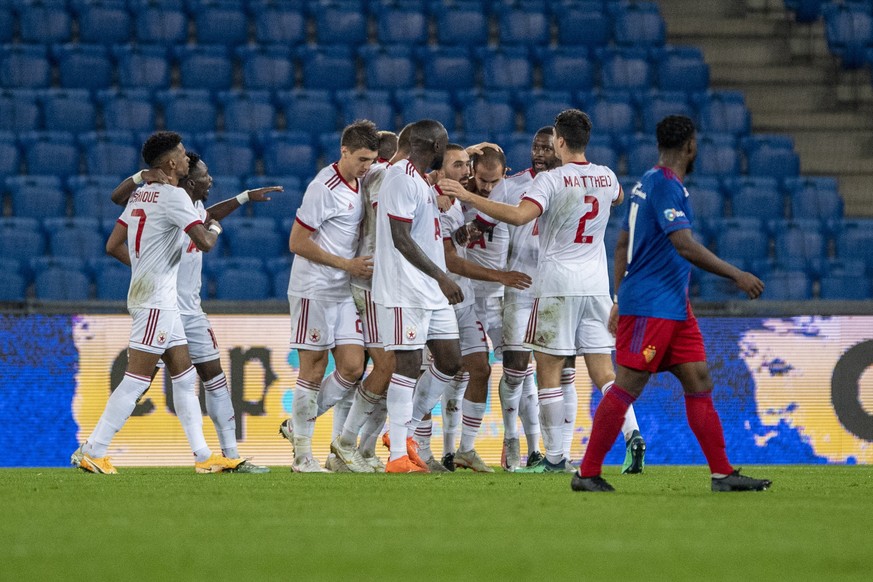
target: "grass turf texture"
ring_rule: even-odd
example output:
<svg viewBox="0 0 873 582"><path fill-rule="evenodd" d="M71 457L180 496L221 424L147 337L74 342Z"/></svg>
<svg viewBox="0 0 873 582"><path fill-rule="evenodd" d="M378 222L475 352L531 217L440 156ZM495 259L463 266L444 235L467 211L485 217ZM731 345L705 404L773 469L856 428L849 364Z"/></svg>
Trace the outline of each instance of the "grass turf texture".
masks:
<svg viewBox="0 0 873 582"><path fill-rule="evenodd" d="M266 475L195 475L192 469L124 469L116 476L91 475L72 469L0 469L0 491L3 513L0 523L0 580L45 579L279 579L428 579L507 580L569 577L598 580L770 580L869 579L870 517L873 513L873 466L785 466L747 467L750 475L774 479L771 491L748 493L711 493L705 467L651 466L640 476L620 476L616 467L608 467L604 475L618 490L613 494L573 493L569 475L495 474L400 475L292 474L283 466Z"/></svg>

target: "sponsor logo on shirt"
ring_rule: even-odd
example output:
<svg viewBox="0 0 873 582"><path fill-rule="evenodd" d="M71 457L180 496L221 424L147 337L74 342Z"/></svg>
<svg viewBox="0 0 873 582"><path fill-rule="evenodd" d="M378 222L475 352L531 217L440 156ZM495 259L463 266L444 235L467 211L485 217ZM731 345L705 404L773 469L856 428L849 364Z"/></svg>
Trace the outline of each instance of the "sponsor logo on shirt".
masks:
<svg viewBox="0 0 873 582"><path fill-rule="evenodd" d="M664 215L667 220L671 222L678 218L686 217L684 211L673 209L664 209Z"/></svg>

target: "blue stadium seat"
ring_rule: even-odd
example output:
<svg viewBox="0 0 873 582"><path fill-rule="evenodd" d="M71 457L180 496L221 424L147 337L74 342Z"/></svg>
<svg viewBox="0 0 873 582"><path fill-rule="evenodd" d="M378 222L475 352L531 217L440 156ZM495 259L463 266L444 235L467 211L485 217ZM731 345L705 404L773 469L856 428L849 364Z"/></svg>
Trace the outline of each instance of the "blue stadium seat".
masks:
<svg viewBox="0 0 873 582"><path fill-rule="evenodd" d="M665 117L669 115L684 115L693 119L695 115L693 110L688 101L685 93L676 91L651 91L642 103L641 113L643 133L654 134L657 124Z"/></svg>
<svg viewBox="0 0 873 582"><path fill-rule="evenodd" d="M226 47L219 45L184 45L176 48L175 52L179 62L181 87L191 89L205 89L215 91L230 89L233 83L233 65Z"/></svg>
<svg viewBox="0 0 873 582"><path fill-rule="evenodd" d="M217 110L210 92L206 90L194 90L172 89L157 93L155 97L162 106L164 113L164 127L184 133L195 133L212 131L216 129Z"/></svg>
<svg viewBox="0 0 873 582"><path fill-rule="evenodd" d="M397 127L422 119L428 118L440 121L449 132L453 132L457 126L455 109L448 91L417 89L400 90L395 93L395 98L398 104L402 122Z"/></svg>
<svg viewBox="0 0 873 582"><path fill-rule="evenodd" d="M873 272L873 255L870 251L873 246L873 219L843 219L836 237L836 250L837 257L843 260L854 260L863 261L868 272Z"/></svg>
<svg viewBox="0 0 873 582"><path fill-rule="evenodd" d="M281 192L275 192L270 195L271 199L269 202L259 203L250 205L253 217L271 217L279 221L295 217L303 197L303 187L300 176L287 175L259 176L251 177L246 180L245 187L250 189L276 185L280 185L285 189ZM288 253L286 233L282 232L283 238L283 252ZM314 172L307 177L313 176Z"/></svg>
<svg viewBox="0 0 873 582"><path fill-rule="evenodd" d="M111 257L101 257L88 260L88 268L93 274L96 285L96 299L111 301L126 301L130 284L131 274L130 268Z"/></svg>
<svg viewBox="0 0 873 582"><path fill-rule="evenodd" d="M0 48L0 87L7 88L37 88L48 87L51 82L51 66L49 61L46 47L37 45L6 44Z"/></svg>
<svg viewBox="0 0 873 582"><path fill-rule="evenodd" d="M222 104L224 115L224 127L226 131L245 133L253 133L273 130L275 126L276 111L268 91L236 91L222 92L218 94L218 101Z"/></svg>
<svg viewBox="0 0 873 582"><path fill-rule="evenodd" d="M208 163L213 180L213 184L210 190L210 198L216 200L223 200L235 196L243 190L242 182L240 177L224 174L222 168L213 166L211 160ZM230 216L244 214L248 207L244 207Z"/></svg>
<svg viewBox="0 0 873 582"><path fill-rule="evenodd" d="M277 1L268 0L259 2L250 2L250 9L254 12L255 38L258 44L274 44L288 47L298 45L306 40L306 17L302 7L288 4Z"/></svg>
<svg viewBox="0 0 873 582"><path fill-rule="evenodd" d="M531 163L531 136L526 133L513 133L511 134L495 136L495 141L500 144L505 153L507 169L510 175L530 167Z"/></svg>
<svg viewBox="0 0 873 582"><path fill-rule="evenodd" d="M73 134L68 132L28 132L19 136L23 149L25 163L29 174L36 174L53 175L63 177L79 173L80 167L79 152Z"/></svg>
<svg viewBox="0 0 873 582"><path fill-rule="evenodd" d="M794 20L799 23L808 24L818 21L822 14L822 9L824 5L828 4L831 0L784 0L784 4L787 10L793 13Z"/></svg>
<svg viewBox="0 0 873 582"><path fill-rule="evenodd" d="M701 301L738 301L748 299L747 295L741 290L736 285L733 281L705 271L698 271L699 292L698 296Z"/></svg>
<svg viewBox="0 0 873 582"><path fill-rule="evenodd" d="M429 89L450 90L467 90L473 88L475 81L476 71L468 49L464 47L423 47L419 52L419 57L424 66L424 86Z"/></svg>
<svg viewBox="0 0 873 582"><path fill-rule="evenodd" d="M613 142L608 136L592 136L585 151L586 159L592 163L606 166L615 171L617 170L620 158L619 152L617 151ZM625 196L629 195L628 191Z"/></svg>
<svg viewBox="0 0 873 582"><path fill-rule="evenodd" d="M397 46L381 46L368 45L360 49L358 53L365 65L365 73L366 85L369 89L384 90L406 89L414 86L416 82L416 65L411 56L411 51L405 47Z"/></svg>
<svg viewBox="0 0 873 582"><path fill-rule="evenodd" d="M652 73L645 49L639 48L604 48L597 51L601 64L601 87L606 90L622 90L645 91L652 87Z"/></svg>
<svg viewBox="0 0 873 582"><path fill-rule="evenodd" d="M337 92L336 97L344 123L348 124L360 119L368 119L372 121L380 128L395 128L395 111L388 92L372 90L368 91L348 90Z"/></svg>
<svg viewBox="0 0 873 582"><path fill-rule="evenodd" d="M244 44L248 37L248 23L246 14L241 3L227 0L199 0L197 8L192 13L196 28L196 38L198 43L205 44L223 44L231 46Z"/></svg>
<svg viewBox="0 0 873 582"><path fill-rule="evenodd" d="M781 180L787 178L793 178L799 175L800 166L799 157L794 151L792 138L786 135L758 134L744 138L742 145L747 161L747 170L750 175L757 176L768 176Z"/></svg>
<svg viewBox="0 0 873 582"><path fill-rule="evenodd" d="M446 6L436 14L437 45L483 46L487 44L488 38L488 19L482 10L471 4L467 5L460 3L456 6Z"/></svg>
<svg viewBox="0 0 873 582"><path fill-rule="evenodd" d="M37 219L29 217L0 217L0 249L2 249L2 258L15 261L29 265L29 261L40 256L45 252L46 242Z"/></svg>
<svg viewBox="0 0 873 582"><path fill-rule="evenodd" d="M543 89L550 90L589 91L594 85L594 79L595 63L584 47L546 47L536 52L541 68Z"/></svg>
<svg viewBox="0 0 873 582"><path fill-rule="evenodd" d="M584 46L592 48L607 46L612 39L612 21L609 15L604 9L603 3L598 1L591 1L587 2L574 2L560 10L560 16L556 18L558 29L558 46ZM553 2L553 11L561 5L557 2Z"/></svg>
<svg viewBox="0 0 873 582"><path fill-rule="evenodd" d="M813 276L818 276L823 268L823 263L827 254L827 241L822 231L820 222L816 220L781 220L772 221L770 228L774 234L775 242L775 257L778 264L785 268L793 270L802 270Z"/></svg>
<svg viewBox="0 0 873 582"><path fill-rule="evenodd" d="M498 134L508 134L515 131L515 112L508 92L492 90L481 94L470 92L462 97L462 116L465 132L469 133Z"/></svg>
<svg viewBox="0 0 873 582"><path fill-rule="evenodd" d="M245 301L264 300L271 297L270 281L266 273L261 269L231 268L215 272L214 278L216 287L215 299L220 300Z"/></svg>
<svg viewBox="0 0 873 582"><path fill-rule="evenodd" d="M770 273L764 278L765 288L764 296L767 300L786 301L803 301L812 299L812 287L810 279L804 271L787 271L777 270Z"/></svg>
<svg viewBox="0 0 873 582"><path fill-rule="evenodd" d="M140 169L140 145L135 141L132 132L118 131L108 132L90 132L79 137L79 142L83 146L87 171L92 174L130 175Z"/></svg>
<svg viewBox="0 0 873 582"><path fill-rule="evenodd" d="M25 89L14 90L10 89L3 89L0 93L0 130L16 132L29 131L40 126L40 109L37 98L38 93L33 90Z"/></svg>
<svg viewBox="0 0 873 582"><path fill-rule="evenodd" d="M703 222L713 218L719 218L724 216L724 197L721 191L720 184L716 178L708 177L695 176L689 177L685 180L685 185L690 194L689 198L695 219L699 222Z"/></svg>
<svg viewBox="0 0 873 582"><path fill-rule="evenodd" d="M72 196L73 208L73 214L78 217L93 217L100 220L116 220L121 214L125 207L114 204L109 196L122 179L116 176L94 175L71 176L67 181L67 186Z"/></svg>
<svg viewBox="0 0 873 582"><path fill-rule="evenodd" d="M278 93L277 99L284 113L287 129L306 131L314 135L334 132L338 129L336 109L331 91L323 90L297 89Z"/></svg>
<svg viewBox="0 0 873 582"><path fill-rule="evenodd" d="M61 3L44 2L40 0L23 0L18 8L20 36L22 42L43 44L67 42L72 38L72 18L66 7Z"/></svg>
<svg viewBox="0 0 873 582"><path fill-rule="evenodd" d="M76 6L79 35L79 42L85 43L104 44L109 46L127 43L131 37L131 15L127 8L124 0L88 0L80 3Z"/></svg>
<svg viewBox="0 0 873 582"><path fill-rule="evenodd" d="M134 12L134 16L136 40L141 43L168 46L180 45L188 41L188 22L186 14L180 7L166 6L159 4L144 3Z"/></svg>
<svg viewBox="0 0 873 582"><path fill-rule="evenodd" d="M666 37L666 27L663 19L660 14L658 6L655 2L639 1L635 2L620 3L614 19L614 40L618 45L631 46L658 47L664 44Z"/></svg>
<svg viewBox="0 0 873 582"><path fill-rule="evenodd" d="M627 153L627 172L632 176L641 176L650 169L657 164L659 156L658 152L656 139L651 135L639 134L628 140Z"/></svg>
<svg viewBox="0 0 873 582"><path fill-rule="evenodd" d="M325 89L329 90L350 89L354 87L356 83L357 66L350 48L346 46L332 46L326 47L304 46L297 52L301 61L303 70L303 87L310 89Z"/></svg>
<svg viewBox="0 0 873 582"><path fill-rule="evenodd" d="M114 130L145 132L154 130L156 121L155 108L149 91L145 89L109 89L96 92L96 100L101 106L104 127Z"/></svg>
<svg viewBox="0 0 873 582"><path fill-rule="evenodd" d="M96 108L87 89L47 89L40 96L40 102L42 106L44 124L47 130L56 131L81 132L92 131L96 128Z"/></svg>
<svg viewBox="0 0 873 582"><path fill-rule="evenodd" d="M526 89L532 85L533 77L533 69L528 49L524 47L488 48L477 49L476 53L480 61L483 87L488 90L495 89Z"/></svg>
<svg viewBox="0 0 873 582"><path fill-rule="evenodd" d="M21 169L21 156L15 136L13 132L0 131L0 185L4 184L6 178L20 173ZM2 204L2 197L0 197L0 204ZM2 113L2 107L0 107L0 113Z"/></svg>
<svg viewBox="0 0 873 582"><path fill-rule="evenodd" d="M300 131L284 132L275 131L268 133L263 145L263 161L265 174L273 176L284 175L291 175L303 178L314 176L318 171L317 165L318 151L312 142L311 134Z"/></svg>
<svg viewBox="0 0 873 582"><path fill-rule="evenodd" d="M52 255L84 258L101 257L105 255L105 241L100 229L99 219L93 217L59 217L44 219L45 230L49 235L49 248Z"/></svg>
<svg viewBox="0 0 873 582"><path fill-rule="evenodd" d="M730 178L740 173L740 158L734 137L729 134L718 134L700 133L697 138L698 148L698 153L695 163L695 173L705 176L712 176L720 178Z"/></svg>
<svg viewBox="0 0 873 582"><path fill-rule="evenodd" d="M390 6L379 12L377 19L377 37L380 44L399 44L411 46L426 44L428 39L428 24L426 15L422 10L412 7Z"/></svg>
<svg viewBox="0 0 873 582"><path fill-rule="evenodd" d="M15 13L11 5L0 5L0 44L5 44L11 42L14 37L16 21Z"/></svg>
<svg viewBox="0 0 873 582"><path fill-rule="evenodd" d="M271 45L269 46L251 46L239 47L236 52L242 63L243 85L247 90L284 90L293 88L295 83L295 68L289 47Z"/></svg>
<svg viewBox="0 0 873 582"><path fill-rule="evenodd" d="M367 19L365 14L342 3L338 3L334 5L327 5L316 11L315 15L317 43L325 45L336 44L345 44L351 46L363 44L367 39Z"/></svg>
<svg viewBox="0 0 873 582"><path fill-rule="evenodd" d="M836 178L803 176L798 178L786 179L785 186L790 199L793 218L804 219L818 219L824 221L843 218L843 201L839 195Z"/></svg>
<svg viewBox="0 0 873 582"><path fill-rule="evenodd" d="M266 260L266 268L272 280L273 294L274 298L286 298L290 275L291 267L293 263L293 255L284 256Z"/></svg>
<svg viewBox="0 0 873 582"><path fill-rule="evenodd" d="M103 89L111 86L113 73L112 65L109 56L109 51L104 45L65 44L67 45L54 45L52 52L58 63L60 86L67 88L81 88L91 90Z"/></svg>
<svg viewBox="0 0 873 582"><path fill-rule="evenodd" d="M27 280L20 267L20 262L16 260L4 258L0 258L0 269L2 269L3 277L0 277L0 302L15 302L24 301L26 296ZM2 226L0 226L0 242L3 242Z"/></svg>
<svg viewBox="0 0 873 582"><path fill-rule="evenodd" d="M203 158L215 170L216 174L225 174L243 176L254 173L256 156L248 134L227 132L201 134L195 138L199 148L199 152Z"/></svg>
<svg viewBox="0 0 873 582"><path fill-rule="evenodd" d="M743 93L739 91L711 91L702 94L699 103L700 130L709 133L729 133L736 136L744 136L749 134L751 126L751 117L746 107Z"/></svg>
<svg viewBox="0 0 873 582"><path fill-rule="evenodd" d="M676 47L666 47L660 54L657 60L657 80L659 89L663 91L683 91L689 94L705 91L709 88L709 68L704 60L702 51L696 47L674 46Z"/></svg>
<svg viewBox="0 0 873 582"><path fill-rule="evenodd" d="M566 109L579 106L574 101L569 91L552 91L533 90L529 91L520 91L516 93L516 98L524 116L524 126L526 131L533 133L545 126L553 125L557 114Z"/></svg>
<svg viewBox="0 0 873 582"><path fill-rule="evenodd" d="M84 301L90 298L90 290L91 280L85 271L84 262L80 259L69 257L43 257L32 260L31 264L35 274L35 296L36 300L55 301Z"/></svg>
<svg viewBox="0 0 873 582"><path fill-rule="evenodd" d="M743 176L731 182L732 202L732 216L737 217L750 217L765 220L785 218L784 205L784 199L777 180L770 177L763 177Z"/></svg>
<svg viewBox="0 0 873 582"><path fill-rule="evenodd" d="M750 261L769 256L769 241L759 219L739 219L735 218L714 220L710 230L713 232L719 256L740 258L746 261Z"/></svg>
<svg viewBox="0 0 873 582"><path fill-rule="evenodd" d="M847 272L835 272L827 274L821 277L819 295L822 300L867 300L873 297L873 287L870 279L857 272Z"/></svg>
<svg viewBox="0 0 873 582"><path fill-rule="evenodd" d="M623 137L633 134L637 131L636 112L629 94L620 92L613 92L600 95L598 99L590 104L587 111L591 118L594 127L596 127L598 132L604 132L615 138Z"/></svg>
<svg viewBox="0 0 873 582"><path fill-rule="evenodd" d="M232 257L275 257L282 253L283 246L287 246L287 241L283 239L276 227L276 220L271 217L260 217L258 218L245 218L235 221L227 227L224 233Z"/></svg>
<svg viewBox="0 0 873 582"><path fill-rule="evenodd" d="M168 58L168 51L166 47L155 45L120 45L112 48L117 61L118 81L120 86L126 88L165 89L169 88L171 76L171 64Z"/></svg>
<svg viewBox="0 0 873 582"><path fill-rule="evenodd" d="M873 16L869 6L860 6L848 4L840 4L833 2L823 7L823 13L825 25L825 36L829 51L840 59L842 67L846 69L857 69L865 66L867 49L873 44Z"/></svg>
<svg viewBox="0 0 873 582"><path fill-rule="evenodd" d="M533 5L525 5L498 11L499 41L501 45L547 45L550 41L550 24L547 14Z"/></svg>

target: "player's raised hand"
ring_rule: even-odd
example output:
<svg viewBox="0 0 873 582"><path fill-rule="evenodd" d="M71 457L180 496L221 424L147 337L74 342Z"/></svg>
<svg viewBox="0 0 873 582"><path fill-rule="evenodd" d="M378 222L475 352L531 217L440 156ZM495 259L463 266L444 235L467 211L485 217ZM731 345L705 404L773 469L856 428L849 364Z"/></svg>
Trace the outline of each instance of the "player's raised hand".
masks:
<svg viewBox="0 0 873 582"><path fill-rule="evenodd" d="M283 192L284 190L283 186L268 186L270 187L265 187L248 190L249 200L257 202L270 201L271 197L267 194L274 192Z"/></svg>
<svg viewBox="0 0 873 582"><path fill-rule="evenodd" d="M490 148L502 153L503 152L502 148L498 145L494 143L488 142L481 142L481 143L467 147L466 152L470 155L480 155L484 153L483 150L486 148Z"/></svg>
<svg viewBox="0 0 873 582"><path fill-rule="evenodd" d="M444 178L439 181L439 186L444 195L452 196L462 201L469 201L476 195L466 190L458 181L446 178Z"/></svg>
<svg viewBox="0 0 873 582"><path fill-rule="evenodd" d="M612 306L609 316L608 323L607 327L609 332L615 337L617 332L618 319L619 315L618 310L618 305L617 303Z"/></svg>
<svg viewBox="0 0 873 582"><path fill-rule="evenodd" d="M521 290L529 288L532 284L532 278L523 272L513 271L508 271L503 273L501 279L501 283L506 286Z"/></svg>
<svg viewBox="0 0 873 582"><path fill-rule="evenodd" d="M141 175L143 180L146 182L151 182L155 183L168 184L169 182L169 177L165 174L163 170L159 168L148 168L150 169L143 170Z"/></svg>
<svg viewBox="0 0 873 582"><path fill-rule="evenodd" d="M438 282L441 290L447 299L450 305L454 305L460 303L465 299L459 286L453 281L447 277L443 277Z"/></svg>
<svg viewBox="0 0 873 582"><path fill-rule="evenodd" d="M742 272L735 280L736 285L743 291L747 293L748 297L753 300L758 298L762 293L764 289L764 283L756 276L748 272Z"/></svg>
<svg viewBox="0 0 873 582"><path fill-rule="evenodd" d="M372 277L373 271L373 263L372 256L361 256L349 260L346 270L353 277L368 279Z"/></svg>

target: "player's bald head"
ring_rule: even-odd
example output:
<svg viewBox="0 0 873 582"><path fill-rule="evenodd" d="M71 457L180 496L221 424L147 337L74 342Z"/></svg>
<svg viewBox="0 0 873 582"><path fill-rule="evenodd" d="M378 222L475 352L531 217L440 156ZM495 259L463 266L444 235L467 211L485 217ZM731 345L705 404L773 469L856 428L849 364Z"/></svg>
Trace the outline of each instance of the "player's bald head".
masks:
<svg viewBox="0 0 873 582"><path fill-rule="evenodd" d="M398 136L397 149L397 153L402 153L407 155L410 150L410 139L412 128L412 122L403 127Z"/></svg>
<svg viewBox="0 0 873 582"><path fill-rule="evenodd" d="M411 157L414 156L430 168L437 170L442 168L445 147L448 142L448 135L443 125L439 121L428 119L413 123L410 132L410 143Z"/></svg>

